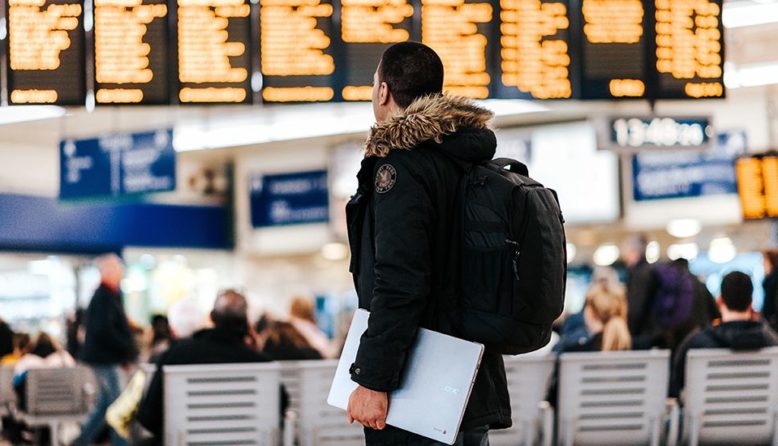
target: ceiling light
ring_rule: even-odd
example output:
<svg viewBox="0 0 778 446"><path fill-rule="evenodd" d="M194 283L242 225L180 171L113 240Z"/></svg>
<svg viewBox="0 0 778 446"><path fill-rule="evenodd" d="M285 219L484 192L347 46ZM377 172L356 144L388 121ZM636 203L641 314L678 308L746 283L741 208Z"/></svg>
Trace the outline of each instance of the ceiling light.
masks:
<svg viewBox="0 0 778 446"><path fill-rule="evenodd" d="M676 260L680 258L686 259L690 261L695 260L699 252L699 246L695 243L680 243L678 244L673 244L669 246L667 251L668 257L672 260Z"/></svg>
<svg viewBox="0 0 778 446"><path fill-rule="evenodd" d="M651 264L656 263L660 259L661 255L661 247L658 241L652 241L647 244L646 249L646 260Z"/></svg>
<svg viewBox="0 0 778 446"><path fill-rule="evenodd" d="M718 237L711 240L708 253L708 256L711 261L716 263L723 264L730 262L736 257L737 251L731 239L727 237Z"/></svg>
<svg viewBox="0 0 778 446"><path fill-rule="evenodd" d="M593 256L593 260L596 265L601 266L610 266L618 260L620 256L620 251L618 246L614 244L604 244L597 248Z"/></svg>
<svg viewBox="0 0 778 446"><path fill-rule="evenodd" d="M568 242L566 245L567 259L567 263L569 264L573 262L577 253L577 248L575 244Z"/></svg>
<svg viewBox="0 0 778 446"><path fill-rule="evenodd" d="M0 125L49 119L57 118L65 115L66 111L64 107L44 105L17 105L15 106L0 107Z"/></svg>
<svg viewBox="0 0 778 446"><path fill-rule="evenodd" d="M699 234L702 228L701 223L695 219L676 219L670 221L667 226L667 232L672 236L678 238L684 238L693 237Z"/></svg>
<svg viewBox="0 0 778 446"><path fill-rule="evenodd" d="M173 146L177 152L244 146L274 142L326 136L366 133L375 121L371 105L365 102L353 103L288 105L283 107L264 107L260 115L250 113L241 118L219 119L176 125L174 129ZM495 117L510 116L547 111L547 107L530 101L522 100L487 100L479 103L495 113Z"/></svg>
<svg viewBox="0 0 778 446"><path fill-rule="evenodd" d="M48 259L41 260L33 260L28 263L28 272L32 275L40 275L44 276L49 275L53 272L54 268L53 262Z"/></svg>
<svg viewBox="0 0 778 446"><path fill-rule="evenodd" d="M349 248L346 244L342 243L328 243L323 246L321 250L321 255L325 260L334 261L339 261L343 260L347 258L349 254Z"/></svg>
<svg viewBox="0 0 778 446"><path fill-rule="evenodd" d="M729 62L725 64L724 77L725 86L729 89L745 87L753 87L773 84L778 83L778 62L742 65L738 66Z"/></svg>
<svg viewBox="0 0 778 446"><path fill-rule="evenodd" d="M722 20L724 27L731 28L754 26L778 22L778 2L762 3L754 3L741 5L731 2L724 5L722 13Z"/></svg>

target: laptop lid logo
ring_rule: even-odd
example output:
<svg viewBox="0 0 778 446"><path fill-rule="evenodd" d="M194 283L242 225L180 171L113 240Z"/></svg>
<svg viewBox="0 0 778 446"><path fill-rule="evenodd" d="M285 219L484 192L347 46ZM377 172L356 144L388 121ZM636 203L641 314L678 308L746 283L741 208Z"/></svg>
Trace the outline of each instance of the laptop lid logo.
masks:
<svg viewBox="0 0 778 446"><path fill-rule="evenodd" d="M444 392L454 395L458 395L460 393L460 389L454 388L449 386L445 386L443 389Z"/></svg>

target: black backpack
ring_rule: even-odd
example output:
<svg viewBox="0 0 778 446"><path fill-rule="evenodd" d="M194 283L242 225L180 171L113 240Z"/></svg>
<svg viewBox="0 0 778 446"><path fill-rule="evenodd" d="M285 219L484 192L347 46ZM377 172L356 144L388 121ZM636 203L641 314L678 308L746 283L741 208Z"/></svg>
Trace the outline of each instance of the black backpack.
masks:
<svg viewBox="0 0 778 446"><path fill-rule="evenodd" d="M567 268L564 223L556 192L529 178L527 167L518 161L507 159L497 159L492 161L472 165L466 170L462 180L462 282L457 334L466 339L482 343L501 354L519 354L536 350L549 343L553 323L563 311Z"/></svg>

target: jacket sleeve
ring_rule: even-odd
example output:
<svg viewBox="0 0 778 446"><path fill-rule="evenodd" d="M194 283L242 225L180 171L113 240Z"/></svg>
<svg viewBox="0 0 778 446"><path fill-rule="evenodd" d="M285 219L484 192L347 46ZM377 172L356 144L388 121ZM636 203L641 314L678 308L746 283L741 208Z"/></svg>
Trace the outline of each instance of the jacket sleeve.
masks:
<svg viewBox="0 0 778 446"><path fill-rule="evenodd" d="M117 302L115 297L104 293L104 291L98 291L93 298L88 310L87 331L92 333L94 345L102 352L121 352L122 361L129 361L134 360L137 352L134 339L123 310L121 302ZM115 354L109 356L115 358Z"/></svg>
<svg viewBox="0 0 778 446"><path fill-rule="evenodd" d="M122 352L122 356L127 363L135 360L137 356L137 348L134 337L127 318L123 304L122 299L113 298L111 302L111 309L110 313L111 317L110 323L107 328L107 336L116 350Z"/></svg>
<svg viewBox="0 0 778 446"><path fill-rule="evenodd" d="M365 387L379 391L390 391L398 388L406 356L415 336L430 292L431 266L430 244L434 221L434 209L423 181L409 167L407 156L409 152L394 151L386 158L377 162L374 171L377 188L374 194L374 215L375 279L367 331L362 337L356 359L350 370L352 380Z"/></svg>

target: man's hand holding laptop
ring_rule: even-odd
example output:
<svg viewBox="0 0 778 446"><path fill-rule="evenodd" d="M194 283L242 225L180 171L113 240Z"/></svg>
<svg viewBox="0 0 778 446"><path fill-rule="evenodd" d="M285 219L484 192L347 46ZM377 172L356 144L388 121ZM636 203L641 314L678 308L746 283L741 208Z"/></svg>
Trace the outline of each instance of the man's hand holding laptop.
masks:
<svg viewBox="0 0 778 446"><path fill-rule="evenodd" d="M347 411L349 423L351 424L356 421L365 426L375 430L383 430L386 426L386 421L389 402L387 393L372 390L359 385L353 392L350 397Z"/></svg>

